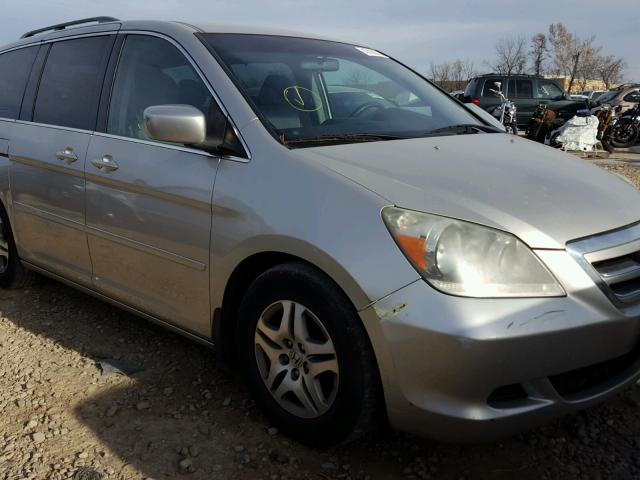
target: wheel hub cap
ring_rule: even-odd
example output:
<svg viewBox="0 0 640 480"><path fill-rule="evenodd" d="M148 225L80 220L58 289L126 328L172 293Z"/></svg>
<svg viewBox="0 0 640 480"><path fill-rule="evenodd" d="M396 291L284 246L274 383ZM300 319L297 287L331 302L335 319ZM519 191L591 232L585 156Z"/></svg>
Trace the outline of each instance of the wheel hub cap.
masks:
<svg viewBox="0 0 640 480"><path fill-rule="evenodd" d="M338 358L332 341L322 322L306 307L293 301L280 301L271 305L264 310L257 323L254 338L255 356L259 372L267 389L280 406L293 415L303 418L317 418L326 412L334 402L338 386L339 375Z"/></svg>

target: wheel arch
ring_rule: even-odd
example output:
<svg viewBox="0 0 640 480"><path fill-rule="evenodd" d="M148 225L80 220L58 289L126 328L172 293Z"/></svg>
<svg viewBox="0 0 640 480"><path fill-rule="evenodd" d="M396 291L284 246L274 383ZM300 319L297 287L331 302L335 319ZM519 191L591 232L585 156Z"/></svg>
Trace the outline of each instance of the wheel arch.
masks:
<svg viewBox="0 0 640 480"><path fill-rule="evenodd" d="M320 274L331 280L340 290L352 304L356 312L367 304L368 300L365 294L350 275L338 266L337 262L325 257L319 262L311 261L298 253L294 253L273 249L251 253L245 257L236 264L225 282L222 297L218 307L214 310L212 326L212 337L214 341L217 360L219 364L228 368L236 363L235 340L235 331L237 323L237 314L244 295L251 284L259 275L272 268L285 263L296 262L303 263L310 266ZM315 250L316 258L319 252ZM337 271L339 279L335 278Z"/></svg>

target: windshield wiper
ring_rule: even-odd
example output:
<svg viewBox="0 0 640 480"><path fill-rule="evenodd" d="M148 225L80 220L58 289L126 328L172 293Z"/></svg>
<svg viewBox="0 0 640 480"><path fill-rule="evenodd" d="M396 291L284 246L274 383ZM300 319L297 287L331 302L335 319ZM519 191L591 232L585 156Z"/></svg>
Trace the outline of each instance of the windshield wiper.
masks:
<svg viewBox="0 0 640 480"><path fill-rule="evenodd" d="M428 131L420 136L435 136L444 134L449 135L454 135L473 134L481 132L488 133L497 133L502 132L497 128L489 125L473 124L460 124L456 125L452 125Z"/></svg>
<svg viewBox="0 0 640 480"><path fill-rule="evenodd" d="M396 135L376 134L334 134L332 135L323 135L312 137L301 138L289 140L285 140L284 144L290 146L325 144L353 143L391 140L406 139L410 137Z"/></svg>

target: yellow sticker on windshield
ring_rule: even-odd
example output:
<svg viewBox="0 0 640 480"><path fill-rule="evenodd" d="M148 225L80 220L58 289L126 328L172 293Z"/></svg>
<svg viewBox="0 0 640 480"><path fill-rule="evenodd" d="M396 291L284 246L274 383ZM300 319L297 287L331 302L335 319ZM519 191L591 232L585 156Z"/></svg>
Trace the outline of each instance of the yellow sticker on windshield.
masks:
<svg viewBox="0 0 640 480"><path fill-rule="evenodd" d="M322 106L322 102L320 96L311 90L300 86L290 86L285 89L283 93L285 99L290 106L298 110L305 112L313 112L319 110Z"/></svg>

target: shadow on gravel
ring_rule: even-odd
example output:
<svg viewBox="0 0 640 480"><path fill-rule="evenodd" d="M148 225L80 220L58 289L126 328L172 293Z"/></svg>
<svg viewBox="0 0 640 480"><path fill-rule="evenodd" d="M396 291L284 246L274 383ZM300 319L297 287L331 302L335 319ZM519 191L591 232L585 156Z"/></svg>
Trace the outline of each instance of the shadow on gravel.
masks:
<svg viewBox="0 0 640 480"><path fill-rule="evenodd" d="M76 416L98 440L87 440L92 450L107 449L119 462L112 478L273 479L430 479L512 479L567 478L586 479L638 477L637 449L640 445L640 427L636 389L602 406L499 443L475 446L460 446L441 444L395 434L388 438L367 439L348 446L324 451L306 449L269 430L266 421L257 411L239 379L230 378L215 368L212 351L53 281L44 279L27 291L6 293L12 304L6 314L17 325L91 358L113 358L140 365L145 369L129 377L97 376L90 380L80 402L73 402L81 393L67 392Z"/></svg>

